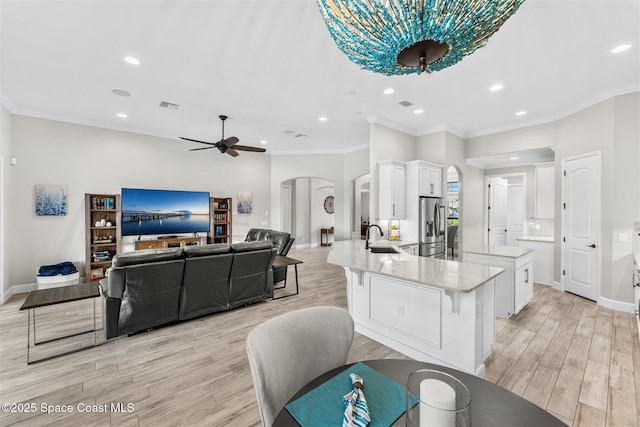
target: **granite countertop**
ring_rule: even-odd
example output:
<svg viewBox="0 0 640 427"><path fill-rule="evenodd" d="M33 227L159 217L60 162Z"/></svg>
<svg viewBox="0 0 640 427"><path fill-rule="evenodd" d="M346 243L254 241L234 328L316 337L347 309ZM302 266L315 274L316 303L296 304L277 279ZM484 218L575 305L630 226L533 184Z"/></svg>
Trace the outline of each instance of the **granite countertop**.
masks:
<svg viewBox="0 0 640 427"><path fill-rule="evenodd" d="M328 263L350 268L356 270L370 272L456 292L470 292L482 285L504 271L503 268L493 267L476 264L451 261L411 255L403 251L400 247L413 243L400 241L377 241L369 244L374 247L391 246L399 253L372 253L364 248L365 244L362 240L335 241L328 256Z"/></svg>
<svg viewBox="0 0 640 427"><path fill-rule="evenodd" d="M478 247L471 250L464 250L465 253L475 254L496 256L512 258L518 258L529 253L535 249L527 248L516 247L506 246L500 246L486 245L484 246Z"/></svg>
<svg viewBox="0 0 640 427"><path fill-rule="evenodd" d="M523 241L531 241L546 242L553 243L554 241L554 237L534 236L523 236L525 237L516 238L516 240Z"/></svg>

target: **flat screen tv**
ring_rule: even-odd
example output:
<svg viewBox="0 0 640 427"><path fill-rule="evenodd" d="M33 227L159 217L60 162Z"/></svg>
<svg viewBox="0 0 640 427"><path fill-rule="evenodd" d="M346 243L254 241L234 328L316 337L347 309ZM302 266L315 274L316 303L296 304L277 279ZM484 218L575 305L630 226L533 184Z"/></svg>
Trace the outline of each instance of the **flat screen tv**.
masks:
<svg viewBox="0 0 640 427"><path fill-rule="evenodd" d="M171 235L181 233L190 233L209 232L209 192L142 189L122 188L121 198L122 202L122 216L121 227L123 236L156 234L161 235Z"/></svg>

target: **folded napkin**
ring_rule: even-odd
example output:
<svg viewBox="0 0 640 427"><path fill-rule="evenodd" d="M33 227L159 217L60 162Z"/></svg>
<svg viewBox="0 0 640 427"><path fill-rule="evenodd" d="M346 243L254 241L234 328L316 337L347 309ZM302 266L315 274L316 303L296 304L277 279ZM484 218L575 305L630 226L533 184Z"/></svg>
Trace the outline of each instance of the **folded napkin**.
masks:
<svg viewBox="0 0 640 427"><path fill-rule="evenodd" d="M371 420L366 400L362 389L363 385L363 379L354 373L350 373L350 377L352 385L352 391L351 391L343 397L346 407L344 414L342 426L345 427L366 427Z"/></svg>
<svg viewBox="0 0 640 427"><path fill-rule="evenodd" d="M345 408L343 397L351 388L350 374L355 373L361 378L366 379L367 388L366 393L371 421L367 427L389 427L403 414L406 408L406 388L365 364L359 361L294 401L286 405L286 408L299 424L304 427L317 427L340 426L343 420Z"/></svg>

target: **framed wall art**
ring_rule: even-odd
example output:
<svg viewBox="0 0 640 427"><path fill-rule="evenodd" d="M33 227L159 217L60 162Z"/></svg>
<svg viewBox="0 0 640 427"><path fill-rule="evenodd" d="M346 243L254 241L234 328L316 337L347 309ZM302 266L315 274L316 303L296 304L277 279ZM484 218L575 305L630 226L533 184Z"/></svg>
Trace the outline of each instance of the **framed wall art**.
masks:
<svg viewBox="0 0 640 427"><path fill-rule="evenodd" d="M36 184L35 189L35 214L38 216L66 216L67 212L67 185L48 185Z"/></svg>
<svg viewBox="0 0 640 427"><path fill-rule="evenodd" d="M248 192L239 192L237 200L237 210L238 214L252 214L252 193Z"/></svg>

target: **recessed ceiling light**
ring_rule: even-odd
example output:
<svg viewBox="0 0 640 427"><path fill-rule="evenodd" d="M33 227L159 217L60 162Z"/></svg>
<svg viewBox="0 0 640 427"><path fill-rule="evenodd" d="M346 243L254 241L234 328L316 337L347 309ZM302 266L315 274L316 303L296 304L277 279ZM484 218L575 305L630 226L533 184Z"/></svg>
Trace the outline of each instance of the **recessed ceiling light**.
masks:
<svg viewBox="0 0 640 427"><path fill-rule="evenodd" d="M328 120L327 117L321 116L318 120L322 122L326 122Z"/></svg>
<svg viewBox="0 0 640 427"><path fill-rule="evenodd" d="M415 111L414 109L414 114L421 114L425 111L422 109L416 109Z"/></svg>
<svg viewBox="0 0 640 427"><path fill-rule="evenodd" d="M392 88L388 88L384 90L383 93L387 95L394 93L394 89Z"/></svg>
<svg viewBox="0 0 640 427"><path fill-rule="evenodd" d="M493 85L488 89L492 92L496 92L502 90L504 86L503 85L498 83Z"/></svg>
<svg viewBox="0 0 640 427"><path fill-rule="evenodd" d="M139 65L140 63L140 61L136 58L131 56L127 56L123 59L128 63L134 65Z"/></svg>
<svg viewBox="0 0 640 427"><path fill-rule="evenodd" d="M130 97L131 95L132 94L124 90L117 89L113 89L112 92L114 94L118 96L126 97Z"/></svg>
<svg viewBox="0 0 640 427"><path fill-rule="evenodd" d="M126 118L128 117L127 114L123 113L117 113L116 115L121 118Z"/></svg>
<svg viewBox="0 0 640 427"><path fill-rule="evenodd" d="M510 160L517 160L520 158L516 156L512 156L514 157L510 157Z"/></svg>
<svg viewBox="0 0 640 427"><path fill-rule="evenodd" d="M261 144L265 144L265 146L268 142L265 140L260 141Z"/></svg>
<svg viewBox="0 0 640 427"><path fill-rule="evenodd" d="M630 49L633 46L630 44L622 44L618 46L617 46L610 51L612 54L616 54L621 53Z"/></svg>
<svg viewBox="0 0 640 427"><path fill-rule="evenodd" d="M525 111L520 111L515 114L517 116L523 116L527 114L527 112Z"/></svg>

